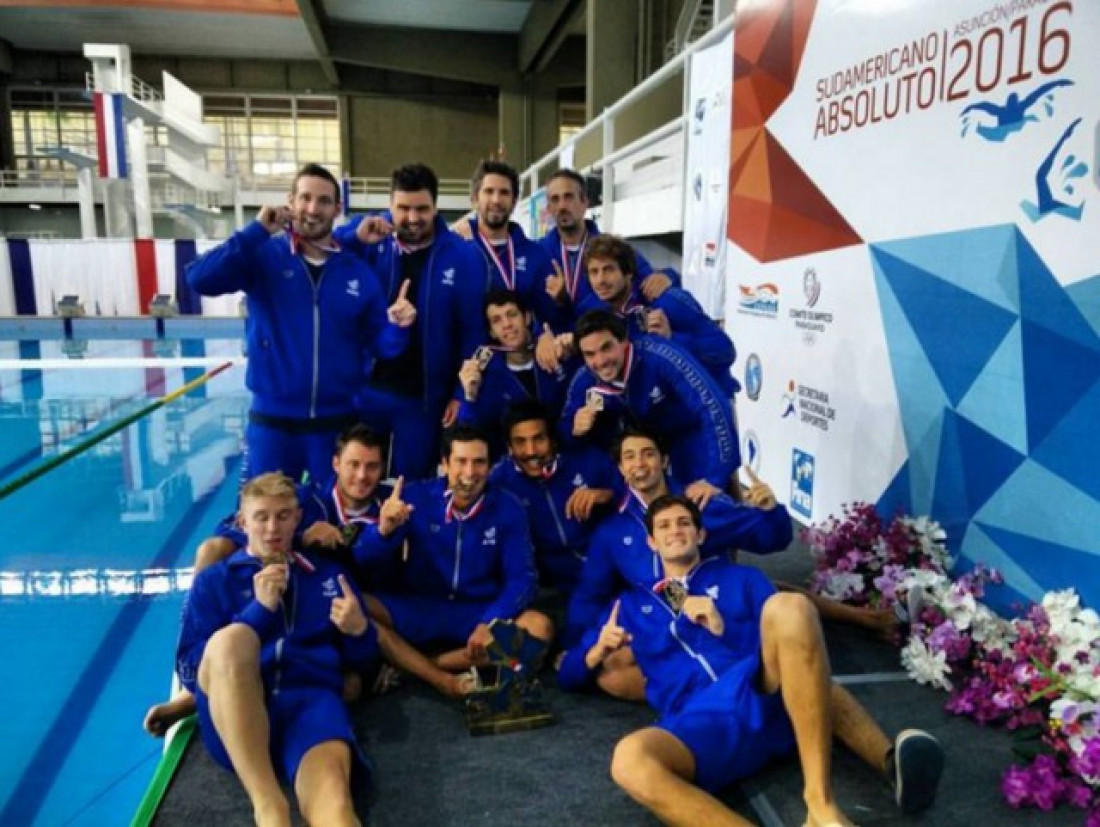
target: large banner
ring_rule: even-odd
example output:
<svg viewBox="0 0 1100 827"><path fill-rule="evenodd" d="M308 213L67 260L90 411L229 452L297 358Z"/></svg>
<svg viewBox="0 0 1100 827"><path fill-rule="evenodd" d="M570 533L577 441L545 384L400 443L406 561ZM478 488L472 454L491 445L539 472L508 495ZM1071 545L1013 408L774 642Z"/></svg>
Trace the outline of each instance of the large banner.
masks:
<svg viewBox="0 0 1100 827"><path fill-rule="evenodd" d="M686 161L683 219L683 283L712 317L721 318L725 307L726 246L724 240L727 220L729 151L730 147L730 104L732 89L733 37L732 33L714 46L694 53L690 58Z"/></svg>
<svg viewBox="0 0 1100 827"><path fill-rule="evenodd" d="M968 559L996 565L1018 593L1033 599L1052 588L1075 585L1094 606L1100 601L1100 335L1100 196L1096 169L1100 82L1100 4L1092 0L915 0L891 3L889 13L851 0L764 0L745 7L735 31L734 91L729 186L727 324L738 344L747 398L739 405L744 454L787 494L792 511L803 521L819 520L857 498L936 517L946 526L951 547Z"/></svg>

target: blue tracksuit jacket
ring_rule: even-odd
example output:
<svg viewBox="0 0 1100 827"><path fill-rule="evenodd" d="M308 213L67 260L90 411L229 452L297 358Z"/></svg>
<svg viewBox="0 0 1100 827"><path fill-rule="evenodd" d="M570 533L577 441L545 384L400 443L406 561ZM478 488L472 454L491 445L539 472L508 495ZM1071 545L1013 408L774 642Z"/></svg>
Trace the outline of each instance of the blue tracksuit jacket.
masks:
<svg viewBox="0 0 1100 827"><path fill-rule="evenodd" d="M364 538L372 553L384 554L386 549L398 549L408 540L408 557L402 572L402 591L419 596L442 600L490 602L480 621L486 623L496 618L514 618L529 606L537 591L537 576L527 519L519 503L510 493L488 485L477 513L462 519L448 516L447 482L444 478L406 484L402 498L414 508L410 520L389 537L382 537L375 531L365 533Z"/></svg>
<svg viewBox="0 0 1100 827"><path fill-rule="evenodd" d="M691 294L682 288L671 286L653 302L647 301L635 281L621 316L626 320L631 340L646 333L644 318L639 311L645 309L658 309L665 313L672 331L671 341L692 355L705 368L730 399L740 389L740 385L730 372L736 358L735 346L730 338L715 321L708 316ZM591 310L612 308L594 293L590 293L580 304L577 311L578 317Z"/></svg>
<svg viewBox="0 0 1100 827"><path fill-rule="evenodd" d="M493 469L490 478L492 484L513 494L521 503L527 514L539 570L549 584L568 592L573 590L580 575L592 527L598 519L598 512L590 520L583 522L565 516L565 504L578 488L605 488L614 490L621 485L621 477L606 454L594 451L558 453L554 464L543 478L528 477L510 457L504 457Z"/></svg>
<svg viewBox="0 0 1100 827"><path fill-rule="evenodd" d="M485 292L494 289L509 289L517 292L537 321L536 330L541 333L543 322L550 324L555 331L564 332L570 321L568 307L558 305L546 292L545 285L546 278L554 273L550 257L538 243L528 238L519 224L510 221L508 230L514 257L514 273L508 253L495 248L499 260L514 283L509 285L480 237L478 218L467 219L474 237L468 244L478 250L486 265Z"/></svg>
<svg viewBox="0 0 1100 827"><path fill-rule="evenodd" d="M507 364L506 353L495 350L491 359L482 373L482 380L475 401L469 402L460 386L457 396L460 402L458 421L479 426L490 436L490 446L493 456L500 456L504 449L504 440L500 432L502 416L510 405L517 401L531 398L526 386L517 378ZM564 404L569 381L580 365L579 360L569 359L553 372L545 371L535 363L534 368L536 398L545 408L552 422L556 422Z"/></svg>
<svg viewBox="0 0 1100 827"><path fill-rule="evenodd" d="M316 286L300 258L292 252L287 235L271 236L256 220L195 261L187 269L188 284L199 293L212 296L243 290L249 299L246 326L248 357L246 384L253 395L252 411L296 420L348 415L354 411L353 399L374 357L391 358L404 351L409 333L387 321L387 302L379 287L377 276L357 257L345 251L331 254Z"/></svg>
<svg viewBox="0 0 1100 827"><path fill-rule="evenodd" d="M362 670L378 657L377 635L372 623L358 639L341 633L330 620L331 600L343 595L336 576L346 571L333 562L317 557L300 555L290 566L290 583L279 609L271 612L254 598L253 577L262 567L259 560L240 549L229 558L198 572L185 603L175 665L182 683L193 693L197 691L197 675L206 643L215 632L233 622L245 623L258 634L261 644L261 671L266 692L313 687L328 688L340 694L343 686L342 672L348 668Z"/></svg>
<svg viewBox="0 0 1100 827"><path fill-rule="evenodd" d="M470 355L486 339L483 306L485 268L483 260L464 240L451 231L437 214L434 225L435 235L425 272L419 283L417 296L410 298L418 311L418 327L422 340L425 403L429 409L442 408L454 391L462 360ZM380 276L384 295L392 302L397 296L403 279L398 247L391 236L374 245L364 245L354 233L364 216L356 216L334 232L334 238L348 250L362 255Z"/></svg>
<svg viewBox="0 0 1100 827"><path fill-rule="evenodd" d="M648 545L644 521L646 508L637 494L629 492L621 501L618 512L608 517L595 528L589 542L586 562L569 607L569 625L571 629L588 629L607 608L618 593L632 585L648 589L663 577L660 557ZM737 502L724 493L712 498L702 513L706 539L700 550L704 558L723 556L734 549L763 554L786 550L793 538L790 514L782 504L767 511ZM670 492L680 494L683 490L675 481L667 480Z"/></svg>
<svg viewBox="0 0 1100 827"><path fill-rule="evenodd" d="M681 614L675 613L662 597L650 588L634 587L622 593L618 623L631 634L631 649L646 679L646 694L648 703L663 716L676 714L701 690L710 686L729 670L756 656L761 647L760 622L764 604L776 591L761 571L716 558L703 559L686 577L688 595L711 596L724 620L723 636L719 637ZM559 686L576 691L591 684L597 671L587 669L583 657L596 642L610 612L609 606L607 611L585 635L580 645L571 649L563 660L558 676Z"/></svg>
<svg viewBox="0 0 1100 827"><path fill-rule="evenodd" d="M576 444L579 440L572 435L573 420L578 409L585 404L588 388L604 391L604 409L597 415L595 427L579 441L606 449L626 425L633 424L661 435L667 443L674 477L685 484L704 478L724 491L729 485L731 476L740 465L740 451L729 398L702 366L687 352L663 338L644 335L632 340L629 372L624 392L605 385L588 369L579 370L570 384L560 423L562 445Z"/></svg>
<svg viewBox="0 0 1100 827"><path fill-rule="evenodd" d="M576 310L592 292L583 265L578 263L578 256L583 260L584 247L575 253L570 253L564 246L559 232L555 226L537 242L552 260L557 260L566 277L567 285L573 286L570 298L574 311L572 315L574 322L577 316ZM636 279L640 282L653 272L653 268L649 261L639 252L635 250L637 268ZM598 225L590 219L585 219L588 238L600 235Z"/></svg>

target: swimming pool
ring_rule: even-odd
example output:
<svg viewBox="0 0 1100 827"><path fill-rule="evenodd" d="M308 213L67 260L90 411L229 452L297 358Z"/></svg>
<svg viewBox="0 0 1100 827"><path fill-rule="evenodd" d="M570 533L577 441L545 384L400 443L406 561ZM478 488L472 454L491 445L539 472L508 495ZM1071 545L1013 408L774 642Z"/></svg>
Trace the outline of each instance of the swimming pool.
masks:
<svg viewBox="0 0 1100 827"><path fill-rule="evenodd" d="M159 759L162 744L146 735L140 726L147 706L168 696L180 608L196 546L221 516L233 509L247 405L243 366L236 364L197 389L146 416L0 501L0 710L0 825L108 825L129 823ZM0 487L226 360L242 361L240 339L99 339L87 327L79 339L42 338L9 320L0 324Z"/></svg>

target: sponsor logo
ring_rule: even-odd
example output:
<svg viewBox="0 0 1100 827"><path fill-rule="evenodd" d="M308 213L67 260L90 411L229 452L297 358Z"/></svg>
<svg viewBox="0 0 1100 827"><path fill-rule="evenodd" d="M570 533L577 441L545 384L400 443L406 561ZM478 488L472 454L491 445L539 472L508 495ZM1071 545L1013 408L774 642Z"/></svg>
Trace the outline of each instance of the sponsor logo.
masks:
<svg viewBox="0 0 1100 827"><path fill-rule="evenodd" d="M719 585L715 584L715 585L710 586L705 589L706 594L713 600L719 600Z"/></svg>
<svg viewBox="0 0 1100 827"><path fill-rule="evenodd" d="M578 472L573 479L572 483L574 487L581 487L585 485L585 481L581 473Z"/></svg>
<svg viewBox="0 0 1100 827"><path fill-rule="evenodd" d="M761 450L759 438L754 430L749 429L744 432L742 439L742 462L755 473L759 474L761 463Z"/></svg>
<svg viewBox="0 0 1100 827"><path fill-rule="evenodd" d="M744 378L744 384L748 398L753 401L758 401L761 392L763 379L762 366L760 358L757 353L751 353L746 362Z"/></svg>
<svg viewBox="0 0 1100 827"><path fill-rule="evenodd" d="M811 267L806 269L803 276L803 289L808 307L814 307L820 297L821 289L821 284L814 268Z"/></svg>
<svg viewBox="0 0 1100 827"><path fill-rule="evenodd" d="M716 242L709 241L704 244L704 266L711 268L715 267L717 263L718 253L718 248Z"/></svg>
<svg viewBox="0 0 1100 827"><path fill-rule="evenodd" d="M492 526L484 531L482 545L487 546L492 546L496 545L496 536L497 532L495 526Z"/></svg>
<svg viewBox="0 0 1100 827"><path fill-rule="evenodd" d="M786 392L781 396L781 418L785 419L795 415L797 406L796 391L797 386L794 380L788 380Z"/></svg>
<svg viewBox="0 0 1100 827"><path fill-rule="evenodd" d="M703 129L703 124L706 118L707 102L706 97L702 97L696 100L693 115L693 134L700 135Z"/></svg>
<svg viewBox="0 0 1100 827"><path fill-rule="evenodd" d="M347 285L347 295L355 297L359 297L359 279L351 279Z"/></svg>
<svg viewBox="0 0 1100 827"><path fill-rule="evenodd" d="M646 615L652 614L653 608L652 604L646 604L641 607L641 612Z"/></svg>
<svg viewBox="0 0 1100 827"><path fill-rule="evenodd" d="M322 582L322 596L328 598L334 598L340 595L339 594L334 578L331 577Z"/></svg>
<svg viewBox="0 0 1100 827"><path fill-rule="evenodd" d="M454 286L455 271L454 268L450 268L443 271L443 277L442 284L446 286Z"/></svg>
<svg viewBox="0 0 1100 827"><path fill-rule="evenodd" d="M664 395L662 389L658 386L654 386L649 393L649 398L653 404L658 404L664 400Z"/></svg>
<svg viewBox="0 0 1100 827"><path fill-rule="evenodd" d="M769 318L777 318L779 305L779 287L773 283L763 283L754 287L749 285L739 284L738 313Z"/></svg>
<svg viewBox="0 0 1100 827"><path fill-rule="evenodd" d="M633 543L633 537L629 536L625 536L623 539L623 544L630 547Z"/></svg>
<svg viewBox="0 0 1100 827"><path fill-rule="evenodd" d="M815 474L815 461L814 456L795 447L792 451L791 491L790 505L792 509L808 519L812 519L814 478Z"/></svg>
<svg viewBox="0 0 1100 827"><path fill-rule="evenodd" d="M516 267L517 271L526 271L526 256L521 256L516 258Z"/></svg>

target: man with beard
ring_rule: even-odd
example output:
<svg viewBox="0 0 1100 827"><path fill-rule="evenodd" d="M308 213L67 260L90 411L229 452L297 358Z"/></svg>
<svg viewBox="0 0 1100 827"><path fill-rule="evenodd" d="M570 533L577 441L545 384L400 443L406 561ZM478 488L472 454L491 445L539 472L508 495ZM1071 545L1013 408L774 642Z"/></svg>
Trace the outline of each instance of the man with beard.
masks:
<svg viewBox="0 0 1100 827"><path fill-rule="evenodd" d="M364 257L379 274L386 296L404 295L417 310L408 347L397 356L378 359L358 400L363 421L391 437L390 475L420 478L435 474L440 428L453 422L458 410L455 381L462 359L469 356L484 339L481 317L485 266L477 252L449 229L437 211L438 181L433 171L421 163L398 167L392 175L390 211L387 216L358 217L336 231L336 240Z"/></svg>
<svg viewBox="0 0 1100 827"><path fill-rule="evenodd" d="M286 206L263 206L256 220L195 261L187 270L188 284L201 295L215 295L243 291L248 301L246 336L249 357L246 384L253 395L246 435L247 453L243 479L277 469L297 480L306 470L313 479L326 476L333 444L340 430L355 420L355 394L372 357L393 358L405 351L418 313L402 291L393 291L391 303L379 289L377 276L358 258L333 243L333 223L340 211L338 183L328 170L310 163L297 174Z"/></svg>
<svg viewBox="0 0 1100 827"><path fill-rule="evenodd" d="M490 476L490 482L515 495L523 505L528 516L541 584L558 589L567 597L572 594L580 575L593 526L614 498L616 488L621 486L614 468L606 454L596 451L560 452L553 436L550 413L535 401L519 401L508 408L502 420L509 454L495 466ZM562 639L567 647L573 640Z"/></svg>
<svg viewBox="0 0 1100 827"><path fill-rule="evenodd" d="M577 365L574 359L551 371L545 370L534 359L531 329L532 318L521 297L511 290L493 289L485 298L485 316L492 345L479 348L473 357L464 361L459 372L459 380L462 390L457 421L478 426L484 430L489 438L491 458L495 459L504 452L504 440L500 434L501 418L510 404L522 400L535 400L543 405L555 421L562 409L568 383Z"/></svg>
<svg viewBox="0 0 1100 827"><path fill-rule="evenodd" d="M416 646L444 646L436 661L442 668L457 672L485 662L492 636L488 626L494 619L511 620L534 637L547 643L553 639L553 624L544 614L528 609L538 589L529 529L521 505L512 495L488 483L489 456L487 440L477 429L457 424L444 432L441 451L445 477L407 485L384 503L373 541L394 552L407 542L407 554L399 590L374 595L384 611L379 620Z"/></svg>

